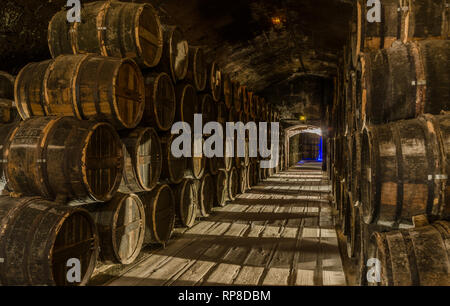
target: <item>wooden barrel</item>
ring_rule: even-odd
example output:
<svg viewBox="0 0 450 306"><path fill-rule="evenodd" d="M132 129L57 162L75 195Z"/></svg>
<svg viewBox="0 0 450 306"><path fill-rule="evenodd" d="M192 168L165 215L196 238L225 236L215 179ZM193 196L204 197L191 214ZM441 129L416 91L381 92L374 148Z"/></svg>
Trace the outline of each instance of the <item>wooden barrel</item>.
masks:
<svg viewBox="0 0 450 306"><path fill-rule="evenodd" d="M2 71L0 71L0 98L12 100L14 99L14 86L15 80L14 76L13 76L6 72Z"/></svg>
<svg viewBox="0 0 450 306"><path fill-rule="evenodd" d="M94 220L97 227L100 240L100 257L103 262L108 263L130 264L135 261L141 250L143 243L145 232L145 209L143 203L137 195L117 193L112 200L106 203L100 203L89 209L90 213Z"/></svg>
<svg viewBox="0 0 450 306"><path fill-rule="evenodd" d="M217 117L216 121L221 124L224 131L225 133L226 129L226 123L228 120L228 115L229 111L228 111L227 107L224 102L220 101L219 101L216 106L217 112Z"/></svg>
<svg viewBox="0 0 450 306"><path fill-rule="evenodd" d="M189 48L187 40L186 40L182 31L179 27L175 26L166 25L162 25L164 46L162 55L158 70L165 72L170 75L174 83L178 81L183 80L186 76L188 68L189 60Z"/></svg>
<svg viewBox="0 0 450 306"><path fill-rule="evenodd" d="M381 277L379 285L390 286L448 286L450 282L450 247L448 243L450 239L450 223L447 221L439 221L430 225L413 228L415 229L394 231L383 233L377 232L372 235L372 249L371 256L381 261Z"/></svg>
<svg viewBox="0 0 450 306"><path fill-rule="evenodd" d="M118 135L111 125L104 123L98 123L91 121L79 121L70 117L38 117L19 122L4 141L3 146L3 170L8 181L8 187L14 192L24 195L40 195L46 198L54 199L58 196L65 196L72 200L83 202L109 201L118 188L122 178L123 164L123 157L122 144Z"/></svg>
<svg viewBox="0 0 450 306"><path fill-rule="evenodd" d="M159 184L151 192L142 193L139 195L144 205L146 219L145 223L146 227L144 240L144 244L165 244L170 239L175 223L175 198L172 189L166 184Z"/></svg>
<svg viewBox="0 0 450 306"><path fill-rule="evenodd" d="M144 116L141 124L149 125L156 128L161 131L166 131L171 128L175 118L177 99L176 101L175 90L172 81L169 75L165 73L155 73L151 72L145 76L145 95L146 99Z"/></svg>
<svg viewBox="0 0 450 306"><path fill-rule="evenodd" d="M217 102L221 99L222 89L222 74L219 66L217 62L213 61L209 66L208 71L207 88L208 86L209 91L211 94L213 100Z"/></svg>
<svg viewBox="0 0 450 306"><path fill-rule="evenodd" d="M246 181L247 185L246 188L248 190L252 189L251 188L254 184L254 167L253 163L249 163L249 164L246 168L247 173L246 174Z"/></svg>
<svg viewBox="0 0 450 306"><path fill-rule="evenodd" d="M240 89L241 86L240 85L239 81L237 81L233 80L232 82L233 98L234 111L239 112L241 110L242 106L242 92Z"/></svg>
<svg viewBox="0 0 450 306"><path fill-rule="evenodd" d="M228 173L228 196L231 201L234 201L238 193L239 185L239 176L237 171L235 167L232 167L230 171Z"/></svg>
<svg viewBox="0 0 450 306"><path fill-rule="evenodd" d="M348 258L359 260L362 255L361 252L361 228L360 230L361 222L359 204L360 203L353 198L353 194L349 191L349 198L348 217L348 221L347 244L347 254Z"/></svg>
<svg viewBox="0 0 450 306"><path fill-rule="evenodd" d="M124 147L125 162L122 181L118 191L125 193L149 191L155 187L160 177L163 161L162 147L158 135L153 128L137 128L129 132L122 133L122 140Z"/></svg>
<svg viewBox="0 0 450 306"><path fill-rule="evenodd" d="M394 41L401 37L399 31L401 20L401 16L399 4L399 0L385 0L381 1L381 22L370 22L367 17L367 13L370 8L366 5L366 1L360 0L357 3L357 25L356 46L354 52L358 54L362 52L366 52L390 47Z"/></svg>
<svg viewBox="0 0 450 306"><path fill-rule="evenodd" d="M389 124L369 127L364 130L361 140L361 198L365 223L373 222L390 228L395 227L409 226L412 224L411 217L418 215L425 214L433 218L450 217L450 206L448 202L450 191L450 187L446 182L450 170L448 161L450 157L450 115L435 116L425 115L415 119L400 121Z"/></svg>
<svg viewBox="0 0 450 306"><path fill-rule="evenodd" d="M216 195L215 194L215 183L213 177L207 172L199 181L199 185L198 194L199 198L198 203L198 215L202 217L207 217L211 214L215 199Z"/></svg>
<svg viewBox="0 0 450 306"><path fill-rule="evenodd" d="M210 158L206 158L207 160L208 166L208 170L210 174L214 176L218 174L219 173L220 165L220 158L215 156Z"/></svg>
<svg viewBox="0 0 450 306"><path fill-rule="evenodd" d="M450 92L449 88L450 78L450 40L428 40L426 41L411 42L407 44L395 44L390 48L373 53L365 54L360 57L362 70L362 84L361 113L363 122L374 124L379 124L402 119L414 118L420 114L425 113L438 114L443 110L450 110Z"/></svg>
<svg viewBox="0 0 450 306"><path fill-rule="evenodd" d="M226 171L224 170L219 170L217 175L215 176L214 176L216 195L215 204L221 207L223 207L227 204L229 200L228 187L228 175Z"/></svg>
<svg viewBox="0 0 450 306"><path fill-rule="evenodd" d="M15 78L11 75L5 72L0 71L0 123L9 123L20 120L20 116L14 104L14 86Z"/></svg>
<svg viewBox="0 0 450 306"><path fill-rule="evenodd" d="M95 225L89 213L81 209L60 205L36 197L20 198L11 198L7 196L0 196L0 257L3 261L0 265L0 284L5 286L20 285L85 285L88 281L93 272L98 254L98 237ZM67 274L72 275L69 270L74 269L70 259L78 259L81 267L80 282L70 283L67 278Z"/></svg>
<svg viewBox="0 0 450 306"><path fill-rule="evenodd" d="M86 54L88 55L62 55L54 59L26 65L18 74L15 84L15 103L21 117L25 119L35 116L45 116L58 115L71 116L81 119L87 119L106 120L119 129L136 127L142 118L145 104L145 93L143 77L139 68L131 59L110 58Z"/></svg>
<svg viewBox="0 0 450 306"><path fill-rule="evenodd" d="M216 121L217 119L217 113L216 102L215 102L210 94L201 94L199 98L199 104L202 115L203 124L205 124L212 121Z"/></svg>
<svg viewBox="0 0 450 306"><path fill-rule="evenodd" d="M174 187L175 201L176 223L177 226L191 228L195 223L197 214L198 196L198 190L197 190L193 180L189 179L184 179L182 182Z"/></svg>
<svg viewBox="0 0 450 306"><path fill-rule="evenodd" d="M205 172L206 166L206 159L203 155L203 157L192 157L188 158L188 167L185 172L185 177L196 179L201 179Z"/></svg>
<svg viewBox="0 0 450 306"><path fill-rule="evenodd" d="M360 143L361 133L356 133L352 135L351 144L351 148L352 152L351 153L352 158L351 169L351 175L350 179L351 183L351 191L354 203L360 200L360 191L361 169L361 141Z"/></svg>
<svg viewBox="0 0 450 306"><path fill-rule="evenodd" d="M225 137L223 146L224 152L224 157L222 157L218 158L218 165L219 169L223 169L228 172L230 171L233 165L234 159L233 157L229 156L227 156L227 148L226 150L227 144L227 140Z"/></svg>
<svg viewBox="0 0 450 306"><path fill-rule="evenodd" d="M239 186L238 193L242 194L246 192L247 188L247 167L243 165L238 169L239 182Z"/></svg>
<svg viewBox="0 0 450 306"><path fill-rule="evenodd" d="M154 67L159 63L163 48L163 35L158 15L154 8L149 4L126 3L117 1L99 1L83 5L81 13L83 22L67 23L67 10L63 10L55 14L48 25L48 43L51 55L54 58L62 54L78 54L93 53L110 57L127 57L134 58L138 64L144 67Z"/></svg>
<svg viewBox="0 0 450 306"><path fill-rule="evenodd" d="M182 84L177 84L176 89L176 99L177 103L176 110L176 120L189 123L192 130L194 123L194 114L198 112L199 109L198 104L198 99L197 94L195 89L192 85L184 83L180 83Z"/></svg>
<svg viewBox="0 0 450 306"><path fill-rule="evenodd" d="M166 179L172 184L178 184L182 182L188 163L188 159L183 156L179 158L174 157L171 151L172 141L178 136L171 134L166 134L161 137L162 158L163 162L161 176L161 178Z"/></svg>
<svg viewBox="0 0 450 306"><path fill-rule="evenodd" d="M223 89L223 99L227 108L227 109L231 109L234 105L233 104L233 85L230 76L227 74L223 74L223 85L222 83Z"/></svg>
<svg viewBox="0 0 450 306"><path fill-rule="evenodd" d="M410 40L433 39L449 39L450 30L449 21L450 17L448 1L442 0L437 1L421 0L400 0L402 9L400 38L404 43Z"/></svg>
<svg viewBox="0 0 450 306"><path fill-rule="evenodd" d="M188 71L186 77L187 80L195 87L197 91L202 91L206 88L208 69L207 65L205 61L203 49L200 47L189 47L189 60Z"/></svg>

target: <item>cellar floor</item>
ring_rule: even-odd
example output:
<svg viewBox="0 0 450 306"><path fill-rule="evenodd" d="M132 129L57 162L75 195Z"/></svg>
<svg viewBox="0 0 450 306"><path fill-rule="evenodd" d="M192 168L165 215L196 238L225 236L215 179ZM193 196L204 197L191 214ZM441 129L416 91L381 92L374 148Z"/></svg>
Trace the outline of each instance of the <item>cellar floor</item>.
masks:
<svg viewBox="0 0 450 306"><path fill-rule="evenodd" d="M128 266L103 266L98 268L91 284L96 285L247 285L346 285L331 208L329 204L331 187L319 163L306 163L274 175L240 196L233 202L222 208L217 208L211 217L203 219L189 230L177 229L169 243L163 248L145 248L136 262Z"/></svg>

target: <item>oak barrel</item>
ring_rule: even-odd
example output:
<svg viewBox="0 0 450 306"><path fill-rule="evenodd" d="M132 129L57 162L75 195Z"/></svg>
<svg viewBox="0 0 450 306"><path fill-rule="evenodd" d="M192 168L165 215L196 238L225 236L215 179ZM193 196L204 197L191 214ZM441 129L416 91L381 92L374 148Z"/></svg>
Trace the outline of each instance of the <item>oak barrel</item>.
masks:
<svg viewBox="0 0 450 306"><path fill-rule="evenodd" d="M153 128L144 128L140 127L133 130L122 133L122 140L124 147L125 162L122 181L118 191L125 193L149 191L155 187L160 177L162 169L162 161L163 157L161 145L158 135Z"/></svg>
<svg viewBox="0 0 450 306"><path fill-rule="evenodd" d="M235 200L236 196L238 192L239 186L239 178L238 173L235 167L232 167L230 171L228 173L228 196L231 201Z"/></svg>
<svg viewBox="0 0 450 306"><path fill-rule="evenodd" d="M16 193L24 195L40 195L46 198L55 199L59 194L75 201L88 202L109 201L118 188L122 178L123 164L123 157L122 144L118 135L111 125L104 123L98 123L91 121L80 121L70 117L37 117L18 123L3 142L3 170L8 181L9 188Z"/></svg>
<svg viewBox="0 0 450 306"><path fill-rule="evenodd" d="M187 40L185 38L183 33L179 27L175 26L166 25L162 25L164 45L163 50L162 57L158 69L167 73L170 75L174 83L184 79L187 73L189 61L189 48Z"/></svg>
<svg viewBox="0 0 450 306"><path fill-rule="evenodd" d="M177 84L175 89L176 91L176 120L184 122L189 123L192 132L194 124L194 114L198 112L199 109L198 104L198 99L197 94L195 89L192 85L185 83Z"/></svg>
<svg viewBox="0 0 450 306"><path fill-rule="evenodd" d="M361 199L365 223L375 223L388 227L411 226L413 216L424 214L434 218L444 218L450 216L450 206L448 202L450 190L447 180L450 170L449 166L450 148L450 115L433 116L429 115L423 115L416 119L405 120L383 125L367 127L361 137Z"/></svg>
<svg viewBox="0 0 450 306"><path fill-rule="evenodd" d="M179 184L174 187L175 202L176 220L176 225L189 228L193 226L195 222L197 214L198 196L198 191L192 179L185 179Z"/></svg>
<svg viewBox="0 0 450 306"><path fill-rule="evenodd" d="M215 199L215 183L213 177L207 172L198 182L198 198L199 196L198 205L198 215L202 217L207 217L211 214Z"/></svg>
<svg viewBox="0 0 450 306"><path fill-rule="evenodd" d="M247 167L244 165L243 165L236 171L238 171L239 181L239 186L238 193L242 194L246 192L247 188Z"/></svg>
<svg viewBox="0 0 450 306"><path fill-rule="evenodd" d="M208 69L208 73L207 86L211 95L213 100L217 102L221 99L222 89L222 75L221 71L217 62L213 61L209 66Z"/></svg>
<svg viewBox="0 0 450 306"><path fill-rule="evenodd" d="M138 195L117 193L112 200L106 203L100 203L89 209L90 213L94 220L97 227L100 240L100 257L104 263L112 263L129 264L135 261L141 250L143 243L145 231L145 209L143 204Z"/></svg>
<svg viewBox="0 0 450 306"><path fill-rule="evenodd" d="M171 134L166 134L161 137L162 157L163 162L162 167L161 178L166 179L172 184L178 184L182 182L185 172L187 167L188 159L182 156L179 158L174 157L171 150L172 142L178 136Z"/></svg>
<svg viewBox="0 0 450 306"><path fill-rule="evenodd" d="M175 223L175 198L172 189L166 184L159 184L151 192L142 193L139 195L145 207L146 225L144 244L165 244L170 239Z"/></svg>
<svg viewBox="0 0 450 306"><path fill-rule="evenodd" d="M31 117L56 115L71 116L81 119L87 119L106 120L118 129L135 128L140 121L144 112L145 100L144 80L139 67L130 59L110 58L87 54L88 55L61 55L54 59L36 63L30 63L20 70L15 82L15 102L19 113L23 120Z"/></svg>
<svg viewBox="0 0 450 306"><path fill-rule="evenodd" d="M35 197L13 198L6 196L0 196L0 257L3 261L0 265L0 284L5 285L85 285L92 274L97 260L99 242L95 225L89 213L82 209L60 205ZM73 265L68 259L78 259L81 269L80 282L70 283L67 278Z"/></svg>
<svg viewBox="0 0 450 306"><path fill-rule="evenodd" d="M199 108L202 114L202 118L203 122L204 125L209 122L218 120L217 119L217 110L216 103L218 102L215 102L210 94L203 94L199 96Z"/></svg>
<svg viewBox="0 0 450 306"><path fill-rule="evenodd" d="M221 207L225 206L229 200L228 187L228 175L226 171L224 170L219 170L217 175L215 176L214 177L215 185L216 197L215 204Z"/></svg>
<svg viewBox="0 0 450 306"><path fill-rule="evenodd" d="M145 77L145 109L142 124L149 125L156 128L161 131L166 131L171 128L175 118L176 108L176 98L175 91L172 80L168 74L164 72L160 73L149 72Z"/></svg>
<svg viewBox="0 0 450 306"><path fill-rule="evenodd" d="M14 86L15 78L11 75L5 72L0 71L0 123L9 123L20 120L20 117L14 104Z"/></svg>
<svg viewBox="0 0 450 306"><path fill-rule="evenodd" d="M75 22L71 23L67 21L67 11L63 10L55 14L48 25L48 43L51 55L55 58L62 54L78 54L93 53L110 57L129 57L135 59L138 64L144 67L154 67L159 63L163 48L163 34L158 15L154 8L149 4L126 3L117 1L99 1L83 5L81 13L82 23Z"/></svg>
<svg viewBox="0 0 450 306"><path fill-rule="evenodd" d="M207 81L208 69L205 59L203 48L199 47L192 47L192 45L189 49L189 63L186 78L196 89L197 91L201 91L205 90Z"/></svg>

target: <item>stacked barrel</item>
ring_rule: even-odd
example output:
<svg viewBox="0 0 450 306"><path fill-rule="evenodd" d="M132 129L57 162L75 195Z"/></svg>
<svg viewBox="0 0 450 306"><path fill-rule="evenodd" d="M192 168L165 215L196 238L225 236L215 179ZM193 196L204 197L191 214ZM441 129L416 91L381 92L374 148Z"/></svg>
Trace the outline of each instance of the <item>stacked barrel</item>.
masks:
<svg viewBox="0 0 450 306"><path fill-rule="evenodd" d="M15 78L6 74L0 74L0 100L2 112L1 139L1 173L5 185L0 201L0 285L86 285L93 272L98 257L105 263L129 264L136 260L143 246L150 244L167 244L175 227L192 227L197 219L211 215L214 206L224 206L257 183L261 173L259 158L248 156L248 134L244 138L246 157L174 157L171 148L177 136L170 133L175 120L189 123L193 132L195 112L203 114L203 124L213 120L221 123L225 132L225 122L274 121L279 117L261 97L223 73L216 62L207 63L202 47L189 46L180 27L161 23L158 13L151 5L113 1L100 1L83 5L83 23L67 23L65 10L55 14L48 26L48 42L52 59L26 65ZM70 258L78 260L81 267L81 278L72 284L66 276Z"/></svg>
<svg viewBox="0 0 450 306"><path fill-rule="evenodd" d="M328 154L332 164L329 169L340 228L347 239L348 255L358 268L358 283L367 284L366 273L373 263L372 257L381 261L381 285L449 285L449 227L448 222L450 215L450 186L448 182L450 159L450 92L450 53L448 1L404 0L381 0L381 22L369 22L366 17L369 9L364 1L357 1L347 44L344 49L336 78L333 105L327 119L331 130Z"/></svg>

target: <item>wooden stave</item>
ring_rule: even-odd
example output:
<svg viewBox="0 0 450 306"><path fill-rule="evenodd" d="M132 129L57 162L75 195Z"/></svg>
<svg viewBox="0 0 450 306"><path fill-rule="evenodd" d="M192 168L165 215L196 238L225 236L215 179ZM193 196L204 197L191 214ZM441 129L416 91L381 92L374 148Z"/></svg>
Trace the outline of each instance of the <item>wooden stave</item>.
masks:
<svg viewBox="0 0 450 306"><path fill-rule="evenodd" d="M164 45L161 60L157 68L157 69L170 75L174 83L181 81L186 77L188 69L189 61L189 46L187 40L183 38L184 34L180 28L176 26L163 24L162 27ZM174 55L175 51L173 49L176 45L178 49L179 44L183 45L185 52L184 56L182 55L180 60L182 64L180 69L176 69L176 65L175 61L178 56ZM182 39L177 41L177 36Z"/></svg>
<svg viewBox="0 0 450 306"><path fill-rule="evenodd" d="M186 79L195 87L198 92L204 91L206 87L207 79L207 66L205 61L203 48L195 46L190 46L188 54L189 54L189 61L188 70L186 75ZM198 67L201 71L197 71ZM199 65L199 67L196 66Z"/></svg>
<svg viewBox="0 0 450 306"><path fill-rule="evenodd" d="M207 217L211 214L215 199L215 195L214 190L215 190L214 181L212 177L208 172L199 180L199 185L198 194L199 198L198 203L198 215L201 217Z"/></svg>
<svg viewBox="0 0 450 306"><path fill-rule="evenodd" d="M225 207L229 200L228 189L228 175L226 170L219 170L217 175L214 176L215 185L216 193L216 197L215 204L220 207Z"/></svg>
<svg viewBox="0 0 450 306"><path fill-rule="evenodd" d="M228 196L232 202L233 201L237 198L236 197L238 192L238 176L237 169L234 167L232 167L230 171L228 173Z"/></svg>
<svg viewBox="0 0 450 306"><path fill-rule="evenodd" d="M74 215L80 215L90 226L90 238L86 240L90 247L81 252L87 259L87 265L82 261L83 276L79 285L86 285L94 270L98 254L99 240L95 224L88 212L83 209L59 205L36 197L12 198L3 195L0 199L1 203L0 214L3 218L2 226L4 230L0 232L0 252L5 261L0 267L5 269L0 275L0 284L5 285L68 285L65 272L55 280L55 271L50 271L56 266L53 262L54 250L60 232L64 229L63 224ZM19 265L21 260L27 259L27 269L13 269ZM6 252L6 246L16 251L9 256ZM14 257L13 264L8 270L8 262ZM25 240L31 242L25 246L20 246ZM79 256L68 255L68 258L76 258ZM21 229L12 231L17 226ZM61 278L66 279L61 284ZM26 220L27 216L33 218ZM29 252L27 257L24 252ZM63 263L64 269L67 263ZM39 242L40 238L44 241Z"/></svg>
<svg viewBox="0 0 450 306"><path fill-rule="evenodd" d="M215 102L219 102L222 96L222 74L219 66L217 62L215 61L214 61L209 65L208 70L208 76L207 87L211 96Z"/></svg>
<svg viewBox="0 0 450 306"><path fill-rule="evenodd" d="M198 104L199 104L197 95L196 91L194 87L188 83L180 83L176 85L175 89L176 93L176 115L175 117L177 121L181 121L189 123L192 128L194 124L194 114L198 112Z"/></svg>
<svg viewBox="0 0 450 306"><path fill-rule="evenodd" d="M198 197L196 188L193 179L185 179L180 183L173 187L176 201L175 209L176 215L176 226L181 227L185 227L189 228L193 226L195 222L197 215L197 205ZM189 208L188 212L190 213L186 217L182 207L187 204ZM189 192L188 189L192 189L191 193L187 193L193 196L186 200L186 192Z"/></svg>
<svg viewBox="0 0 450 306"><path fill-rule="evenodd" d="M152 5L148 4L142 4L104 1L85 4L82 8L82 13L89 22L68 24L66 17L67 11L63 10L55 14L49 23L48 30L48 43L51 55L54 58L62 54L74 54L93 53L110 57L127 57L131 55L141 67L153 67L157 65L161 59L163 48L163 34L161 24L158 15ZM149 32L153 40L151 44L155 50L148 54L149 49L145 48L141 37L139 31L143 33ZM151 19L154 34L146 29L141 30L141 18L147 22ZM57 36L61 41L55 41L53 36ZM116 31L120 29L123 31Z"/></svg>
<svg viewBox="0 0 450 306"><path fill-rule="evenodd" d="M161 178L166 179L171 184L179 184L183 181L185 172L187 167L188 160L184 157L176 158L172 155L171 147L173 140L178 136L174 134L167 134L160 137L161 141L162 155L163 164L161 168ZM181 163L181 167L179 170L175 170L170 161L173 161L176 160L178 167Z"/></svg>

